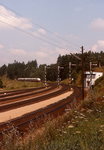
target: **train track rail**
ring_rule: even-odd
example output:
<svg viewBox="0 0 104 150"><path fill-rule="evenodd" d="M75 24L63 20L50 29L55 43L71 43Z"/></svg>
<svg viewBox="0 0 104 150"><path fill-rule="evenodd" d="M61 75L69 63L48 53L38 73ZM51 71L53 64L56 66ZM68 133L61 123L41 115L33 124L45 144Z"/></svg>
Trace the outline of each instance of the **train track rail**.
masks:
<svg viewBox="0 0 104 150"><path fill-rule="evenodd" d="M22 100L22 99L18 101L18 100L15 102L4 104L0 106L0 112L4 112L9 110L18 108L23 107L27 105L29 105L40 102L41 101L43 101L53 97L57 96L66 92L67 88L63 86L60 90L58 89L55 90L55 92L52 88L50 93L48 88L48 93L46 93L43 95L30 98Z"/></svg>
<svg viewBox="0 0 104 150"><path fill-rule="evenodd" d="M42 120L44 118L44 114L49 115L57 116L58 114L62 114L65 110L66 106L70 104L71 102L72 104L74 99L75 101L75 98L81 98L81 93L79 88L75 88L74 91L74 93L70 96L65 99L64 99L59 102L52 104L47 107L43 108L33 112L29 113L17 118L10 121L12 125L13 124L16 127L18 127L19 131L23 133L24 132L26 131L31 121L36 123L38 120ZM4 123L0 123L0 136L2 136L2 132L5 128L7 131L12 129L11 128L11 127L7 129L8 123L6 122ZM63 87L61 90L58 91L58 96L60 94L62 94L62 90L64 90L64 92L67 91L68 87L64 86ZM50 95L47 96L47 94L44 98L42 97L41 96L40 100L50 98ZM56 96L57 94L55 95L54 95L55 93L52 95L54 96Z"/></svg>
<svg viewBox="0 0 104 150"><path fill-rule="evenodd" d="M44 87L40 87L36 88L37 87L33 88L30 88L17 90L10 90L6 91L8 90L0 92L0 98L10 96L16 95L29 92L35 91L40 89L44 89Z"/></svg>
<svg viewBox="0 0 104 150"><path fill-rule="evenodd" d="M31 92L21 93L23 94L18 94L10 96L5 96L7 97L0 98L0 106L4 104L10 103L22 100L24 100L28 98L35 97L39 95L39 96L45 93L47 93L52 91L57 87L55 85L45 88L35 90Z"/></svg>

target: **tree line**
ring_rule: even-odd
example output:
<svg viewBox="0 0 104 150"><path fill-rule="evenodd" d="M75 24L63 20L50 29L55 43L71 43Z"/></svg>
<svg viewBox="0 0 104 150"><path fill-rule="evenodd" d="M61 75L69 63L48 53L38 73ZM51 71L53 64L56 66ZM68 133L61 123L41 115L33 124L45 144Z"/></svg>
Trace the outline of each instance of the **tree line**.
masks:
<svg viewBox="0 0 104 150"><path fill-rule="evenodd" d="M12 79L16 79L21 77L25 78L29 77L30 78L41 78L41 80L44 80L45 71L44 69L46 64L41 64L38 66L37 60L33 60L28 62L29 63L19 62L15 60L13 63L6 65L4 63L4 65L0 67L0 76L4 76L5 74L8 78ZM76 66L72 67L72 75L74 79L76 79L78 74L81 70L81 64L80 66L81 61L77 59L72 55L71 54L69 55L62 55L64 56L59 55L58 59L57 57L57 62L54 64L49 65L47 68L47 80L54 81L58 80L57 79L58 69L58 65L64 68L61 70L60 71L60 76L61 80L68 78L69 74L69 62L73 63L71 64L76 64ZM95 63L97 63L98 66L104 66L104 53L103 51L99 52L93 52L89 51L84 53L84 62L85 70L89 71L89 64L90 62ZM80 53L76 53L75 55L81 58L82 56L82 54Z"/></svg>

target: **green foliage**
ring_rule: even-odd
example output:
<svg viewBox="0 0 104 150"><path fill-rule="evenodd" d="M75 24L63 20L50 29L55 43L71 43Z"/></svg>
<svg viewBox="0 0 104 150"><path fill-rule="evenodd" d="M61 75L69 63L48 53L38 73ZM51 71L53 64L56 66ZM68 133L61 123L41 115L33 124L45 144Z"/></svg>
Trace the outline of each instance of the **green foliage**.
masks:
<svg viewBox="0 0 104 150"><path fill-rule="evenodd" d="M4 65L1 67L0 68L0 76L6 75L11 79L15 79L19 77L38 77L44 80L44 68L45 64L41 64L38 68L37 61L35 60L31 60L33 61L29 61L26 65L24 62L21 63L17 61L13 61L15 62L11 64L8 64L8 66ZM62 55L64 56L59 55L58 59L56 64L53 64L49 65L49 68L47 68L47 80L54 81L58 80L57 79L58 70L57 67L59 64L61 67L65 67L62 69L60 69L60 76L61 80L67 79L69 76L69 62L73 63L71 64L76 64L76 66L72 66L72 78L74 78L75 83L78 76L78 75L82 68L81 67L81 61L76 59L73 55ZM104 66L104 53L102 50L99 54L99 52L95 53L90 51L84 53L84 60L85 70L89 70L89 62L91 61L98 64L98 66ZM81 53L76 53L75 55L81 58L82 57Z"/></svg>
<svg viewBox="0 0 104 150"><path fill-rule="evenodd" d="M101 83L104 79L104 74L102 77L98 78L95 82L95 86L99 85L99 83Z"/></svg>
<svg viewBox="0 0 104 150"><path fill-rule="evenodd" d="M57 73L58 75L57 70L57 64L52 64L48 67L50 68L47 68L47 80L54 81L58 80L57 79Z"/></svg>
<svg viewBox="0 0 104 150"><path fill-rule="evenodd" d="M77 60L73 55L63 55L62 57L60 54L57 60L57 64L59 64L59 65L64 67L65 68L61 71L60 72L61 76L60 74L62 80L66 78L68 78L69 68L68 64L69 64L70 61L72 64L76 64L76 66L72 66L72 76L75 80L76 82L77 77L77 73L78 75L81 70L82 69L80 64L81 64L81 61ZM90 66L89 63L91 62L95 63L99 66L104 66L104 53L102 50L99 54L99 52L95 52L95 53L90 51L89 52L85 52L84 55L84 64L85 70L88 70L86 71L90 70ZM81 53L76 53L75 55L81 58L82 57Z"/></svg>
<svg viewBox="0 0 104 150"><path fill-rule="evenodd" d="M12 64L8 64L7 73L7 77L9 77L11 79L17 79L19 77L24 77L24 72L23 72L25 68L25 66L24 62L22 63L16 61Z"/></svg>
<svg viewBox="0 0 104 150"><path fill-rule="evenodd" d="M97 80L96 80L94 88L95 92L96 90L97 96L98 98L102 96L103 98L104 94L104 75L101 77Z"/></svg>
<svg viewBox="0 0 104 150"><path fill-rule="evenodd" d="M0 66L0 76L4 76L2 75L6 74L7 68L6 64L5 66L4 64L1 68Z"/></svg>

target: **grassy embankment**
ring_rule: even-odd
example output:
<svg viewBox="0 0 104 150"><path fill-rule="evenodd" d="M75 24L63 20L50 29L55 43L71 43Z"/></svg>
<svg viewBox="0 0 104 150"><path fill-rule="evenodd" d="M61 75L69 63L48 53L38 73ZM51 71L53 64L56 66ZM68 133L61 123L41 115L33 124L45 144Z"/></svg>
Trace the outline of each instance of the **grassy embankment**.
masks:
<svg viewBox="0 0 104 150"><path fill-rule="evenodd" d="M43 86L43 83L41 82L29 82L23 81L11 80L6 77L0 77L1 81L2 80L4 88L1 90L8 90L19 89L30 88L35 87L39 87Z"/></svg>

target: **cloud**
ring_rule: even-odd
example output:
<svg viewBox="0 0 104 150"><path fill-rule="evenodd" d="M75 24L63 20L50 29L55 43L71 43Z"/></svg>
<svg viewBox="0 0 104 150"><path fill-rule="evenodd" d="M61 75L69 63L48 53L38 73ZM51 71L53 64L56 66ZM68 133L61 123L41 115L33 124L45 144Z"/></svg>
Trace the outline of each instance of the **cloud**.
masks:
<svg viewBox="0 0 104 150"><path fill-rule="evenodd" d="M25 50L23 49L12 49L8 51L10 52L10 53L14 55L19 55L17 56L22 55L26 55L27 54Z"/></svg>
<svg viewBox="0 0 104 150"><path fill-rule="evenodd" d="M102 51L103 50L104 52L104 40L98 40L97 43L92 46L92 50L95 51Z"/></svg>
<svg viewBox="0 0 104 150"><path fill-rule="evenodd" d="M37 30L39 31L38 32L41 34L45 35L46 34L46 30L41 28Z"/></svg>
<svg viewBox="0 0 104 150"><path fill-rule="evenodd" d="M27 29L32 29L33 26L29 19L22 17L17 16L15 13L10 10L6 9L4 6L0 5L0 22L1 20L0 24L0 28L8 28L8 24L15 27L19 27L18 28L26 30Z"/></svg>
<svg viewBox="0 0 104 150"><path fill-rule="evenodd" d="M91 28L97 30L104 30L104 19L100 18L96 18L98 19L93 20L90 25Z"/></svg>
<svg viewBox="0 0 104 150"><path fill-rule="evenodd" d="M4 45L0 44L0 49L3 49L4 47Z"/></svg>
<svg viewBox="0 0 104 150"><path fill-rule="evenodd" d="M38 28L34 33L33 31L33 35L37 37L41 37L42 35L46 35L47 34L46 30L42 28Z"/></svg>

